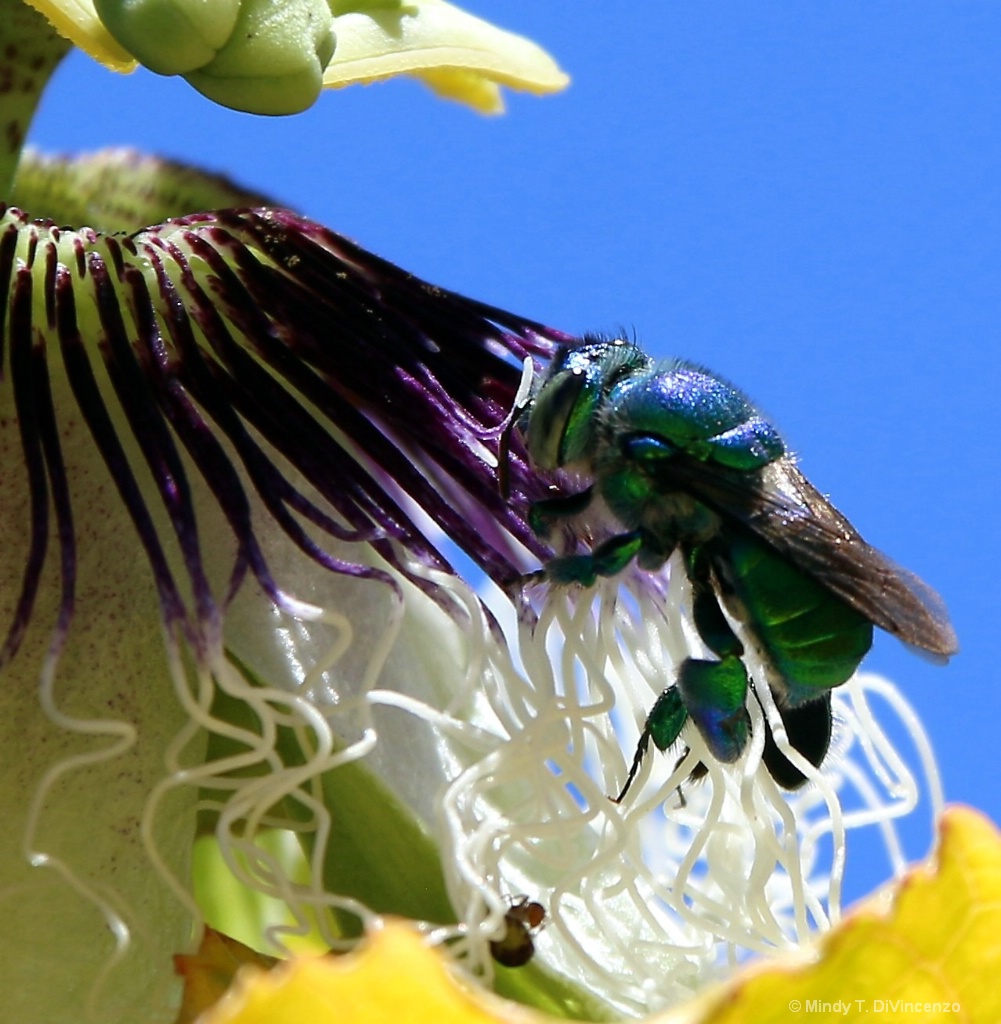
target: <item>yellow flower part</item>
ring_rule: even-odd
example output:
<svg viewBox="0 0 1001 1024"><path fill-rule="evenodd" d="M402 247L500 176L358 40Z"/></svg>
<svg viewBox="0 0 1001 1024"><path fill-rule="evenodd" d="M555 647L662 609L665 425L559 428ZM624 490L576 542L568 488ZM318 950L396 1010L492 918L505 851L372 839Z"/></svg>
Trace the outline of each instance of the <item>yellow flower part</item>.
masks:
<svg viewBox="0 0 1001 1024"><path fill-rule="evenodd" d="M59 33L98 62L115 71L128 72L135 69L137 62L133 56L115 40L99 18L92 0L25 0L29 5L39 11Z"/></svg>
<svg viewBox="0 0 1001 1024"><path fill-rule="evenodd" d="M27 0L64 36L99 62L116 71L131 71L140 63L160 74L181 74L195 88L222 105L254 113L283 114L301 111L315 102L321 88L367 83L400 75L416 76L441 96L467 104L483 114L502 111L501 86L542 94L562 90L570 80L546 52L529 40L496 27L442 0L384 0L378 3L343 0L328 7L326 0L232 0L207 6L196 0Z"/></svg>
<svg viewBox="0 0 1001 1024"><path fill-rule="evenodd" d="M1001 832L974 809L952 807L942 817L938 852L902 879L864 902L838 927L819 941L819 961L755 969L709 997L701 1013L693 1016L690 1008L658 1018L656 1024L785 1024L800 1019L811 1024L876 1020L890 1024L929 1024L934 1021L963 1021L967 1024L997 1024L1001 1016Z"/></svg>
<svg viewBox="0 0 1001 1024"><path fill-rule="evenodd" d="M403 74L419 77L439 95L466 103L482 113L497 113L503 110L500 85L543 95L564 89L570 80L547 53L530 40L498 28L442 0L416 0L396 8L344 13L335 18L338 47L323 76L325 86L337 87L359 82L372 82Z"/></svg>
<svg viewBox="0 0 1001 1024"><path fill-rule="evenodd" d="M1001 834L985 817L967 808L951 808L942 819L938 854L912 871L899 883L868 900L818 944L819 958L804 965L802 957L754 966L726 985L685 1006L649 1019L648 1024L787 1024L800 1018L813 1024L876 1019L901 1024L946 1020L998 1024L1001 1014ZM245 969L233 990L200 1020L205 1024L370 1024L395 1019L417 1024L510 1024L547 1021L551 1018L463 986L415 930L399 922L388 922L356 953L342 957L292 961L268 973Z"/></svg>
<svg viewBox="0 0 1001 1024"><path fill-rule="evenodd" d="M444 959L428 947L422 937L412 927L399 921L389 921L356 953L338 957L294 960L267 973L247 969L233 990L213 1010L200 1018L201 1024L348 1024L383 1024L387 1021L405 1021L409 1024L487 1024L549 1021L553 1019L461 984L447 969Z"/></svg>

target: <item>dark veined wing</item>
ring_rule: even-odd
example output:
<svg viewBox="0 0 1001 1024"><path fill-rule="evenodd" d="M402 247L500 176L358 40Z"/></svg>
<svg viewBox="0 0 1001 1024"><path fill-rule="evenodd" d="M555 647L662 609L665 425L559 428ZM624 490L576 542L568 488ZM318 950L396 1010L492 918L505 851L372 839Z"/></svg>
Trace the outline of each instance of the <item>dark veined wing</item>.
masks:
<svg viewBox="0 0 1001 1024"><path fill-rule="evenodd" d="M740 522L794 566L808 574L884 630L913 645L937 655L948 656L957 652L957 639L942 599L932 588L867 543L841 513L806 478L787 457L752 472L741 472L685 458L674 458L664 468L671 487L683 489L718 513L723 519Z"/></svg>

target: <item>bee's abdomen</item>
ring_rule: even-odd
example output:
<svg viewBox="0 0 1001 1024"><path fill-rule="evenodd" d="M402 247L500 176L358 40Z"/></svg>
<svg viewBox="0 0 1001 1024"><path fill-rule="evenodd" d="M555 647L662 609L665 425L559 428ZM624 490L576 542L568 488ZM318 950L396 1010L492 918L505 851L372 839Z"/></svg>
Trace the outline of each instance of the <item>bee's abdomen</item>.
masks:
<svg viewBox="0 0 1001 1024"><path fill-rule="evenodd" d="M725 580L724 602L742 619L775 674L770 681L786 705L793 707L818 699L824 693L848 680L872 645L873 623L852 607L759 542L741 532L729 534L719 545L726 553L725 562L716 558L718 575Z"/></svg>

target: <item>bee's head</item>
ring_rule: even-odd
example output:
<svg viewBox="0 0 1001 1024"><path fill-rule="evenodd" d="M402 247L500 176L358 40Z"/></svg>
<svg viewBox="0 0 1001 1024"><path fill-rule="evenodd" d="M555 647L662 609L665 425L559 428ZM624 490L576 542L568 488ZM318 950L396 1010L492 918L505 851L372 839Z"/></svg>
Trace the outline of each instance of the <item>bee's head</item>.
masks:
<svg viewBox="0 0 1001 1024"><path fill-rule="evenodd" d="M595 431L603 402L614 385L624 376L648 365L650 360L632 343L621 339L602 339L588 336L560 349L553 358L518 423L535 468L545 471L567 466L588 458L593 450Z"/></svg>

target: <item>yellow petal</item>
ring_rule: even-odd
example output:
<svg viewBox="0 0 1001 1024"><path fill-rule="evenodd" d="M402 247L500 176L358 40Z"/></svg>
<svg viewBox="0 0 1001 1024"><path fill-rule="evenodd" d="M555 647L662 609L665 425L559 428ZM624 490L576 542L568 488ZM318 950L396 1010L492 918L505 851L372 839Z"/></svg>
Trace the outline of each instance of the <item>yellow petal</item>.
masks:
<svg viewBox="0 0 1001 1024"><path fill-rule="evenodd" d="M114 40L97 15L92 0L25 0L47 19L57 32L91 57L111 69L120 72L128 72L135 69L137 62L129 53Z"/></svg>
<svg viewBox="0 0 1001 1024"><path fill-rule="evenodd" d="M500 85L475 72L450 68L437 68L416 72L412 76L427 85L438 97L464 103L480 113L487 114L501 113L504 108Z"/></svg>
<svg viewBox="0 0 1001 1024"><path fill-rule="evenodd" d="M236 988L212 1011L201 1017L199 1024L380 1024L401 1020L411 1024L542 1024L553 1019L462 986L449 972L442 956L430 949L412 927L401 922L390 922L373 934L357 952L336 958L297 959L266 973L251 968L243 971Z"/></svg>
<svg viewBox="0 0 1001 1024"><path fill-rule="evenodd" d="M901 882L867 901L818 944L819 958L804 964L804 956L757 965L693 1003L650 1019L649 1024L773 1024L831 1024L835 1021L921 1022L953 1020L994 1024L1001 1020L1001 844L1001 833L978 812L954 807L943 817L938 855L911 871ZM336 960L297 960L266 974L246 971L235 988L201 1024L368 1024L395 1019L422 1024L506 1024L547 1021L551 1018L463 987L449 973L440 954L431 951L408 925L391 923L371 937L359 952Z"/></svg>
<svg viewBox="0 0 1001 1024"><path fill-rule="evenodd" d="M465 102L482 112L496 113L503 109L498 85L540 94L560 91L570 80L547 53L530 40L495 27L442 0L418 0L394 10L379 9L341 14L333 20L338 46L324 74L324 86L333 87L380 80L404 73L422 78L440 94Z"/></svg>
<svg viewBox="0 0 1001 1024"><path fill-rule="evenodd" d="M991 822L971 809L954 807L942 817L938 854L912 870L901 882L865 902L819 943L820 960L809 963L760 966L700 1001L698 1005L657 1017L656 1024L786 1024L798 1020L806 1024L831 1024L835 1021L876 1021L896 1024L956 1020L994 1024L1001 1021L1001 834Z"/></svg>

